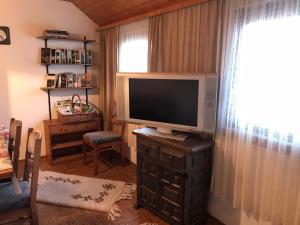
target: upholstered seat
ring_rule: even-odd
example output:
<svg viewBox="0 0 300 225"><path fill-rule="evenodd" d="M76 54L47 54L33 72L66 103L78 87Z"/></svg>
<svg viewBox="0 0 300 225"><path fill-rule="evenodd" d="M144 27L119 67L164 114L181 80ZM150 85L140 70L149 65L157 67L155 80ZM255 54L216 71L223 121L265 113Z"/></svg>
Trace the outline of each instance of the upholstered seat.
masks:
<svg viewBox="0 0 300 225"><path fill-rule="evenodd" d="M121 163L125 162L124 161L124 149L123 142L125 126L125 122L117 119L112 119L112 129L108 131L102 131L87 133L83 135L83 150L82 148L84 155L84 164L87 164L87 153L88 149L92 149L94 152L95 169L94 171L96 175L98 172L98 154L99 154L105 151L117 150L120 149ZM110 163L106 161L107 165L108 164Z"/></svg>
<svg viewBox="0 0 300 225"><path fill-rule="evenodd" d="M15 189L15 188L12 183L13 182L0 183L0 213L8 212L8 211L12 210L28 208L30 205L30 192L29 188L28 183L27 181L20 181L19 184L22 191L22 193L20 194L16 194Z"/></svg>
<svg viewBox="0 0 300 225"><path fill-rule="evenodd" d="M21 194L17 193L14 186L12 182L0 183L0 224L23 224L26 222L30 222L31 225L38 225L37 209L36 204L36 199L38 180L39 165L41 146L42 139L40 131L35 131L31 128L28 129L24 166L24 170L23 181L19 181L19 185L21 190Z"/></svg>
<svg viewBox="0 0 300 225"><path fill-rule="evenodd" d="M84 140L85 140L95 145L103 144L106 143L116 141L120 141L122 140L120 136L117 134L111 131L97 131L99 132L94 132L88 133L83 136Z"/></svg>

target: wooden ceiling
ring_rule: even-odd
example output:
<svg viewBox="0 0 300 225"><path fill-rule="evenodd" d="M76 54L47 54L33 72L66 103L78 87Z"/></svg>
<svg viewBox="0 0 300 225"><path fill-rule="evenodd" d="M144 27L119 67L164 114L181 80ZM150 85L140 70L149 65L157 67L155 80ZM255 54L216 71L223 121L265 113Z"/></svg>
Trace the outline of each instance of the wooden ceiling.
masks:
<svg viewBox="0 0 300 225"><path fill-rule="evenodd" d="M81 10L97 24L98 24L100 29L104 29L125 23L130 22L170 11L186 7L208 1L209 0L65 0L71 2Z"/></svg>

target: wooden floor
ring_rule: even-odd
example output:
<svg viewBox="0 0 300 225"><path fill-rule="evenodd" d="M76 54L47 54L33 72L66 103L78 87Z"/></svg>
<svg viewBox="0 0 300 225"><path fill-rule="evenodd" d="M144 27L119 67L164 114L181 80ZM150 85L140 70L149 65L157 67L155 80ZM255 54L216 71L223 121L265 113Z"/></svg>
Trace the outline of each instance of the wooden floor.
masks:
<svg viewBox="0 0 300 225"><path fill-rule="evenodd" d="M57 206L38 203L38 216L40 225L138 225L144 223L155 223L161 225L168 224L150 212L142 208L138 210L134 209L135 198L131 200L125 200L118 203L122 211L122 215L113 221L108 220L105 214L98 212L66 207ZM136 166L133 164L128 162L124 167L120 166L116 166L110 169L105 163L100 163L99 167L99 171L105 170L96 176L93 175L93 163L84 166L81 160L53 165L49 165L45 159L41 159L40 168L42 170L46 170L70 174L116 180L121 180L127 182L136 182ZM207 225L223 225L219 221L209 216L208 218ZM115 159L114 165L118 165Z"/></svg>

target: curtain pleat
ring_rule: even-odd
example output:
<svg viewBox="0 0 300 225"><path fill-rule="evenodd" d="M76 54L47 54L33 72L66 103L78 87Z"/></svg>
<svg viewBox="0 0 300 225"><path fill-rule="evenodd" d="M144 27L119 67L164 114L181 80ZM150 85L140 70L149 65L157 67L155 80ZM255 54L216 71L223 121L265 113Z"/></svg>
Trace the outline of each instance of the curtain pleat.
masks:
<svg viewBox="0 0 300 225"><path fill-rule="evenodd" d="M151 72L184 72L201 73L205 72L210 73L216 73L218 70L218 52L219 36L218 38L219 29L220 7L221 1L216 0L212 0L205 3L164 14L152 17L149 20L149 40L148 63L148 70Z"/></svg>
<svg viewBox="0 0 300 225"><path fill-rule="evenodd" d="M119 56L119 72L147 72L147 62L148 40L148 35L149 19L143 20L120 26L120 30L119 49L120 47ZM132 134L132 131L139 128L139 125L127 123L125 130L125 138L127 143L131 150L130 157L133 162L136 162L136 136Z"/></svg>
<svg viewBox="0 0 300 225"><path fill-rule="evenodd" d="M99 81L100 95L100 109L103 113L104 119L104 125L105 129L111 129L111 120L113 116L113 105L116 101L116 92L115 88L116 74L118 67L118 56L119 34L119 27L118 27L107 30L101 31L100 34L100 77Z"/></svg>
<svg viewBox="0 0 300 225"><path fill-rule="evenodd" d="M267 22L280 22L282 18L296 17L300 18L300 0L224 0L222 12L222 41L221 76L218 121L218 125L215 148L214 167L212 182L212 193L224 201L232 203L232 207L239 208L259 221L270 221L274 225L300 225L300 143L299 129L292 124L288 133L284 130L276 129L262 125L256 121L242 121L240 115L251 118L251 109L241 114L236 109L243 110L238 104L237 100L243 93L253 97L264 81L265 87L262 96L269 93L269 89L275 82L278 74L269 72L274 67L281 66L276 63L258 78L254 85L249 82L256 74L246 75L251 68L244 70L242 66L252 65L255 58L249 61L243 61L244 42L256 37L265 38L258 32L264 32L265 29L258 30L257 34L250 37L245 35L248 27L256 24L263 25ZM292 72L288 66L281 76L281 87L275 91L283 94L293 88L291 80L298 76L297 68ZM271 50L272 54L282 58L282 63L289 55L279 54L277 50L284 46L289 47L285 41L278 41ZM271 126L282 120L282 125L289 122L290 113L297 109L297 104L290 104L287 115L271 122ZM277 107L273 113L285 107L285 102L297 96L298 90L294 89L295 96L291 95L284 99L276 99ZM259 117L265 109L272 106L267 100L262 107L256 109ZM247 78L244 88L253 85L251 91L239 89L243 76ZM262 47L257 53L257 57L265 51ZM293 124L298 124L299 119L295 116ZM259 101L259 98L252 97L253 102ZM243 102L250 104L251 97ZM267 63L267 57L261 64ZM299 48L298 41L294 47ZM271 95L270 101L276 98ZM271 76L267 81L265 76ZM277 36L281 35L280 31Z"/></svg>

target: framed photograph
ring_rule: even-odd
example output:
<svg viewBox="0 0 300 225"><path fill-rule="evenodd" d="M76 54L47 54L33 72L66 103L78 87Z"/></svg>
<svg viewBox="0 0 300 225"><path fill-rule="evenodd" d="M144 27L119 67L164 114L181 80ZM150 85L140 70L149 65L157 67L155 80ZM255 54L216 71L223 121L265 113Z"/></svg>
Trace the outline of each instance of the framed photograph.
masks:
<svg viewBox="0 0 300 225"><path fill-rule="evenodd" d="M10 36L9 27L1 26L0 27L0 44L8 45L11 44L10 40Z"/></svg>
<svg viewBox="0 0 300 225"><path fill-rule="evenodd" d="M44 87L51 88L55 88L56 86L57 78L55 74L48 74L45 79L44 86Z"/></svg>

